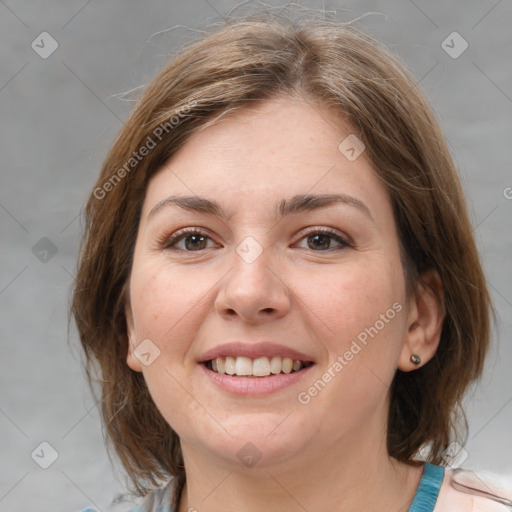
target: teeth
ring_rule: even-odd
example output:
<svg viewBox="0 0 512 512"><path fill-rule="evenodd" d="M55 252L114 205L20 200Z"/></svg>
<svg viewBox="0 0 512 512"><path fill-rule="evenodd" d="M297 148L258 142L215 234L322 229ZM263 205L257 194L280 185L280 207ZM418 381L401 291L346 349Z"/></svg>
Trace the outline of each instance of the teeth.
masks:
<svg viewBox="0 0 512 512"><path fill-rule="evenodd" d="M246 376L251 375L253 370L252 366L252 360L247 357L236 357L235 370L236 375L242 376Z"/></svg>
<svg viewBox="0 0 512 512"><path fill-rule="evenodd" d="M277 374L281 373L282 366L281 361L281 357L273 357L270 361L270 369L272 374Z"/></svg>
<svg viewBox="0 0 512 512"><path fill-rule="evenodd" d="M283 358L276 356L270 358L266 357L259 357L254 359L244 356L233 357L229 356L226 357L218 357L211 361L211 368L215 373L242 376L250 376L263 377L283 373L287 374L301 370L305 366L303 362L289 358Z"/></svg>
<svg viewBox="0 0 512 512"><path fill-rule="evenodd" d="M269 361L267 357L255 358L252 362L252 374L255 376L268 376L271 372L270 365Z"/></svg>
<svg viewBox="0 0 512 512"><path fill-rule="evenodd" d="M293 363L292 359L288 358L283 358L282 363L282 371L286 374L290 373L292 371L293 367Z"/></svg>
<svg viewBox="0 0 512 512"><path fill-rule="evenodd" d="M237 372L235 366L236 362L235 358L228 356L225 360L225 366L224 364L225 369L225 373L229 375L233 375Z"/></svg>

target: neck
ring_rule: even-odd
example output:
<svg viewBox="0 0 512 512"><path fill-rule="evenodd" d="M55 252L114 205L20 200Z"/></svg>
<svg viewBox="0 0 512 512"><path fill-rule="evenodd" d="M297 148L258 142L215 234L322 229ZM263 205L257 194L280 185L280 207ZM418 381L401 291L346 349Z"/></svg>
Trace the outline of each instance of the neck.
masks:
<svg viewBox="0 0 512 512"><path fill-rule="evenodd" d="M217 512L221 509L225 512L237 511L252 512L305 511L311 512L358 511L407 510L415 494L423 469L398 462L387 454L385 434L379 438L368 436L368 432L360 431L344 437L347 441L339 440L320 449L306 449L291 460L258 468L258 464L249 470L227 464L220 466L218 461L207 457L189 447L183 447L187 479L180 501L179 512L199 511L204 512Z"/></svg>

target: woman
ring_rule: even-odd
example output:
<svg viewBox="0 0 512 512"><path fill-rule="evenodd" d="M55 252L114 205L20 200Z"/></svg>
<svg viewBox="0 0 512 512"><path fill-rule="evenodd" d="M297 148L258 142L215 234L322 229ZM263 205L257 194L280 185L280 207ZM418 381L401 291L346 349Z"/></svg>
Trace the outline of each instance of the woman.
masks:
<svg viewBox="0 0 512 512"><path fill-rule="evenodd" d="M498 483L446 468L456 445L463 393L480 376L488 347L490 301L457 173L440 129L415 80L378 43L337 22L309 20L302 25L262 16L226 26L183 51L152 81L114 143L86 208L87 223L72 307L87 360L89 380L93 386L95 364L100 376L103 419L109 439L139 494L148 496L138 510L199 511L506 510L510 503Z"/></svg>

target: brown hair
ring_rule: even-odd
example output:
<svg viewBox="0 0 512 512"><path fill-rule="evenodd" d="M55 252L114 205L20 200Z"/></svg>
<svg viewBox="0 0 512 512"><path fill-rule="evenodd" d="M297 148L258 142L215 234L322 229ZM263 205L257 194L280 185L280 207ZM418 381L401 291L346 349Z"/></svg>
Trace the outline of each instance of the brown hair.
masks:
<svg viewBox="0 0 512 512"><path fill-rule="evenodd" d="M229 113L285 92L324 105L347 121L366 147L366 156L389 192L401 241L408 284L415 284L425 270L437 270L444 287L446 312L440 345L434 358L418 370L407 373L398 370L392 385L388 423L388 451L393 458L413 464L416 451L423 445L431 444L429 460L442 465L442 453L451 441L463 416L459 414L462 396L472 382L480 376L489 341L490 300L469 221L462 188L440 128L417 83L380 44L340 21L308 19L303 22L273 17L267 14L224 26L181 51L146 88L138 104L120 132L103 165L100 176L86 206L86 223L72 307L86 359L87 376L92 389L98 381L107 440L113 446L139 495L174 475L182 486L185 476L179 439L152 401L142 374L131 370L126 363L128 343L124 308L139 218L148 180L194 132ZM150 146L149 139L156 143L143 157L141 148Z"/></svg>

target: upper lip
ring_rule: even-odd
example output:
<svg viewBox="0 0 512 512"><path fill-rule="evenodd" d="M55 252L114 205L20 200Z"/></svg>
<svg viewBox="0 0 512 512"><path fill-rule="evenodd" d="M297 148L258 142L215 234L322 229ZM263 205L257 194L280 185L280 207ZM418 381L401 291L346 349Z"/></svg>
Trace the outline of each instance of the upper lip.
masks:
<svg viewBox="0 0 512 512"><path fill-rule="evenodd" d="M268 356L270 357L277 356L284 357L305 362L314 362L312 357L306 354L291 348L271 342L252 342L234 341L214 347L201 355L198 362L203 363L219 357L233 356L231 357L244 356L254 359L255 358Z"/></svg>

